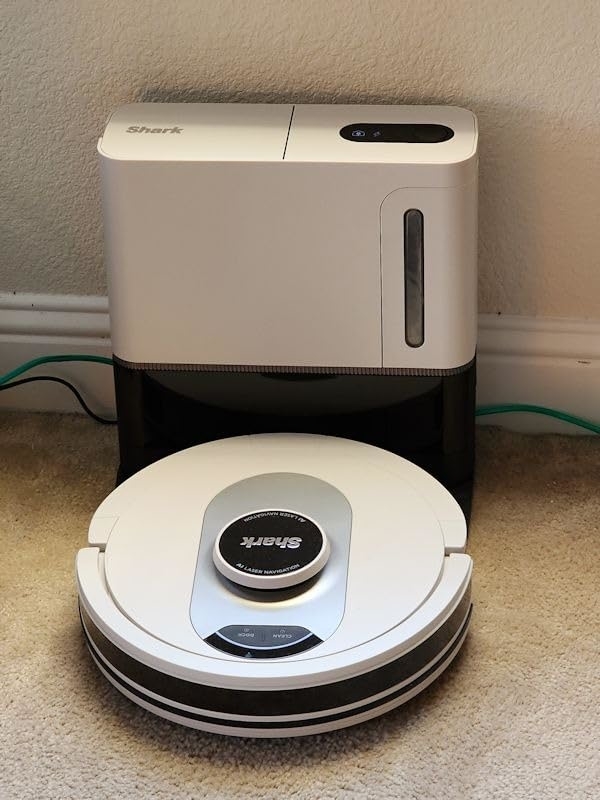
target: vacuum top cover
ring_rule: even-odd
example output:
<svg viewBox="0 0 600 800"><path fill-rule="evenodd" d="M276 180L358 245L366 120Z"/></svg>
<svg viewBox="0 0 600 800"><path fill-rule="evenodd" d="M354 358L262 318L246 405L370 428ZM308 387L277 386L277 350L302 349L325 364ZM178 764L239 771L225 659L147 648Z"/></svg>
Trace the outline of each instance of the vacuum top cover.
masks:
<svg viewBox="0 0 600 800"><path fill-rule="evenodd" d="M450 106L357 105L208 103L135 103L118 108L110 117L98 147L101 156L108 159L139 161L288 162L419 164L460 164L476 157L477 139L476 117L467 109Z"/></svg>

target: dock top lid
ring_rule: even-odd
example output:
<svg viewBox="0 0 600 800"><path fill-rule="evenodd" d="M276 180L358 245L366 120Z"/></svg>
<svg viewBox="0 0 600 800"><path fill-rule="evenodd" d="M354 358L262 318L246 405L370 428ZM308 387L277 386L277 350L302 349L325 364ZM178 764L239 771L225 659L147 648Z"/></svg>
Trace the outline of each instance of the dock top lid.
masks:
<svg viewBox="0 0 600 800"><path fill-rule="evenodd" d="M463 163L477 156L477 122L473 113L466 109L450 106L354 105L304 105L204 103L137 103L121 107L111 115L98 145L99 153L107 159L128 161L237 162L264 162L409 164L446 165Z"/></svg>

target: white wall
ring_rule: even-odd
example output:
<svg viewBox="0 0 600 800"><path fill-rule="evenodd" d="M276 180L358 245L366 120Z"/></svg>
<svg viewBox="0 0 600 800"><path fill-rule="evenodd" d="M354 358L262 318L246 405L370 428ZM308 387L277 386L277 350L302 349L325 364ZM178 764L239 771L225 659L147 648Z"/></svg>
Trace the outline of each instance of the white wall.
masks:
<svg viewBox="0 0 600 800"><path fill-rule="evenodd" d="M139 2L111 0L56 1L3 0L0 69L2 84L0 292L104 294L95 143L111 108L133 100L245 100L321 102L447 102L469 106L479 115L481 128L480 302L482 312L600 319L600 4L594 0L281 0L163 0Z"/></svg>

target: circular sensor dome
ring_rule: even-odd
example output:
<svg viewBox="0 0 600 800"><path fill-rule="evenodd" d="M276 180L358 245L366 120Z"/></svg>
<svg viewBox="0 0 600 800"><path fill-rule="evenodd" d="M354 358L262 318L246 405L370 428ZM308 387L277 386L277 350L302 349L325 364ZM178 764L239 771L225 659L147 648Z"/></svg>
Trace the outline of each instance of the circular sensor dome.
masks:
<svg viewBox="0 0 600 800"><path fill-rule="evenodd" d="M251 512L232 521L218 534L213 550L213 559L216 567L222 575L237 584L251 589L268 590L288 588L304 582L318 574L326 564L330 551L329 542L323 530L316 522L305 515L282 509L265 509Z"/></svg>

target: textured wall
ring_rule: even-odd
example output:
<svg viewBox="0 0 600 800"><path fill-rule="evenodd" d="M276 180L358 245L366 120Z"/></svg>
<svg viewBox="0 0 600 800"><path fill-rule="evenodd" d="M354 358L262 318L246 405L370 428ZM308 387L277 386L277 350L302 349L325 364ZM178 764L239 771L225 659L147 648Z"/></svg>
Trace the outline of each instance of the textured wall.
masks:
<svg viewBox="0 0 600 800"><path fill-rule="evenodd" d="M479 115L481 131L480 293L481 311L600 318L600 4L595 0L293 0L163 0L143 2L120 0L47 1L3 0L0 63L2 94L0 291L74 293L104 293L95 144L110 109L133 100L230 100L328 102L434 102L467 105Z"/></svg>

